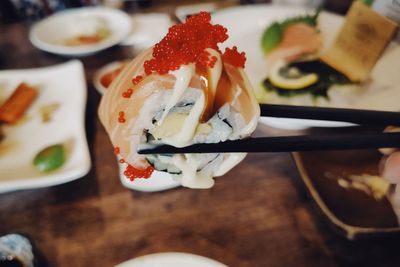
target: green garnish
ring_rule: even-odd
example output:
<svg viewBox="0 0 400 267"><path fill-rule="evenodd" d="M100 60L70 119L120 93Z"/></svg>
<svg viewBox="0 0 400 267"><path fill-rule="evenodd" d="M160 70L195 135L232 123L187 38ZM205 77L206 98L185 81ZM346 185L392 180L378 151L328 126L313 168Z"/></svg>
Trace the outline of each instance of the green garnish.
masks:
<svg viewBox="0 0 400 267"><path fill-rule="evenodd" d="M368 6L372 6L372 5L374 1L375 0L358 0Z"/></svg>
<svg viewBox="0 0 400 267"><path fill-rule="evenodd" d="M315 14L311 15L307 15L290 18L288 18L282 22L276 22L272 23L269 27L267 27L262 36L261 41L261 46L264 53L267 54L274 48L278 45L282 38L283 34L287 27L293 24L300 23L304 23L315 27L317 24L317 18L319 14L319 9Z"/></svg>
<svg viewBox="0 0 400 267"><path fill-rule="evenodd" d="M33 165L40 171L44 172L48 172L56 169L60 167L64 164L66 156L65 155L65 150L63 145L59 144L55 145L53 145L46 148L42 150L34 157L33 161Z"/></svg>

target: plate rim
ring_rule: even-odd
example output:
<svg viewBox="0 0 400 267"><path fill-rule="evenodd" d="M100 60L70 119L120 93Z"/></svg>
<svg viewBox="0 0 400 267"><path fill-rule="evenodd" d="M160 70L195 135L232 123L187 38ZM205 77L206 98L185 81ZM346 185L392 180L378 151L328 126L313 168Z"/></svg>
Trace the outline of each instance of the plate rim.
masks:
<svg viewBox="0 0 400 267"><path fill-rule="evenodd" d="M181 257L189 257L197 259L195 260L200 260L206 263L211 263L217 267L228 267L228 266L220 262L202 255L184 252L178 252L173 251L169 252L157 252L144 255L140 256L134 258L115 265L115 267L128 267L133 264L138 263L142 260L147 258L158 257L170 256Z"/></svg>

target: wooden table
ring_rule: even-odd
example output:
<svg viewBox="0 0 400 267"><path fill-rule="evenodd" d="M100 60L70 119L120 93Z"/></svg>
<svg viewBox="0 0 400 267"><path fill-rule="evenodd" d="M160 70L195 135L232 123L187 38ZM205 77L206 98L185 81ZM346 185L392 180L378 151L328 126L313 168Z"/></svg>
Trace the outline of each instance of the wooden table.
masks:
<svg viewBox="0 0 400 267"><path fill-rule="evenodd" d="M144 193L127 190L119 182L117 165L111 144L97 117L96 112L100 97L91 82L94 71L99 67L111 61L134 57L132 50L125 47L115 47L98 54L83 59L88 87L88 98L86 126L92 161L92 168L89 174L81 179L65 184L48 188L21 191L0 195L0 235L12 232L23 233L31 237L38 249L45 257L49 266L100 267L113 265L141 255L152 253L173 251L194 253L215 259L231 266L400 266L400 239L396 237L387 237L383 239L349 242L333 232L315 211L313 205L306 195L294 164L289 153L257 154L249 155L243 162L226 175L217 179L216 186L209 190L195 190L180 188L158 193ZM39 51L31 45L28 39L28 25L20 24L0 25L0 69L26 68L47 66L66 61L64 58ZM261 126L257 130L257 135L273 135L286 133L275 129Z"/></svg>

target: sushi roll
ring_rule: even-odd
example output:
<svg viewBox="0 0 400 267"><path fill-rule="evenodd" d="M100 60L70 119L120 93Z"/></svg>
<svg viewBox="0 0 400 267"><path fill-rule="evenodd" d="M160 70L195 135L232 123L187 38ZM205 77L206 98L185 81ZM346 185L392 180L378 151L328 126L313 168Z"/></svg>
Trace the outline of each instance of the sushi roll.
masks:
<svg viewBox="0 0 400 267"><path fill-rule="evenodd" d="M154 170L168 172L184 186L192 188L211 188L214 183L213 177L220 176L224 174L245 158L246 153L232 153L139 155L136 148L140 144L167 144L178 147L182 147L197 143L213 143L246 138L255 130L260 113L259 107L247 77L244 72L245 54L238 52L236 47L226 49L222 54L217 45L228 38L227 31L223 26L211 24L211 16L207 13L203 12L187 19L186 23L172 26L166 36L152 48L140 54L126 66L119 76L114 80L102 98L99 109L99 116L122 162L127 164L125 175L132 180L138 178L148 178Z"/></svg>

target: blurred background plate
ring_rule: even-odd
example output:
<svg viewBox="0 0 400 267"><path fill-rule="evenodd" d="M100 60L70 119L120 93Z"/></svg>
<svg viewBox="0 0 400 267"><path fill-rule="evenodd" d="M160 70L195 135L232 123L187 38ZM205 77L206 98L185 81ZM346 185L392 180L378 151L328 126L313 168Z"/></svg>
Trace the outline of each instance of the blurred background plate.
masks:
<svg viewBox="0 0 400 267"><path fill-rule="evenodd" d="M139 257L117 265L116 267L158 267L156 266L163 267L227 267L227 266L214 260L201 256L193 254L186 253L172 252L167 252L163 253L159 253L151 254Z"/></svg>
<svg viewBox="0 0 400 267"><path fill-rule="evenodd" d="M135 51L140 51L148 48L154 45L158 42L167 34L169 27L173 24L169 15L164 13L146 13L144 14L136 14L131 17L133 24L132 29L130 33L123 41L120 45L134 46Z"/></svg>
<svg viewBox="0 0 400 267"><path fill-rule="evenodd" d="M125 187L134 190L144 192L157 192L171 189L176 188L181 186L180 182L174 180L170 174L165 172L162 172L155 170L152 174L148 179L136 179L132 181L124 175L124 173L126 166L125 164L118 163L119 169L119 175L121 184Z"/></svg>
<svg viewBox="0 0 400 267"><path fill-rule="evenodd" d="M293 153L294 160L299 171L302 179L312 199L314 200L322 214L329 222L334 229L349 239L356 239L364 237L375 237L381 235L395 233L400 233L398 216L390 202L390 198L386 195L381 199L376 199L371 195L360 189L364 189L363 185L358 189L341 186L339 179L345 179L352 175L378 175L379 171L379 163L382 156L377 150L351 150L347 151L309 152Z"/></svg>
<svg viewBox="0 0 400 267"><path fill-rule="evenodd" d="M34 46L42 50L52 53L68 56L83 56L95 53L115 45L119 43L127 37L131 30L133 22L127 14L119 10L102 7L85 7L81 8L71 9L57 13L44 19L33 26L30 31L30 40ZM71 39L78 38L83 36L90 37L99 35L98 41L92 41L86 44L73 45L69 44Z"/></svg>
<svg viewBox="0 0 400 267"><path fill-rule="evenodd" d="M81 177L88 173L91 165L85 130L85 113L87 92L83 66L80 61L77 60L49 67L34 69L0 71L0 102L4 101L15 89L19 83L24 82L38 88L39 95L22 119L15 125L2 125L5 137L0 144L0 192L49 186L64 183ZM67 149L66 163L58 169L48 173L42 173L33 166L32 161L36 154L44 148L54 144L64 144ZM50 105L57 105L49 121L43 123L41 108Z"/></svg>
<svg viewBox="0 0 400 267"><path fill-rule="evenodd" d="M94 86L101 95L103 95L107 89L108 88L107 84L115 78L123 67L123 65L129 62L129 60L123 60L119 61L114 61L107 64L103 66L94 73L93 78L93 84ZM115 72L118 71L118 73Z"/></svg>
<svg viewBox="0 0 400 267"><path fill-rule="evenodd" d="M260 45L262 33L271 22L281 21L287 18L306 14L313 11L298 7L266 5L254 5L229 8L216 12L213 16L213 22L221 24L228 28L229 39L221 46L226 47L237 46L239 50L245 51L247 59L246 66L246 72L255 90L263 90L261 83L265 79L267 66L265 58ZM398 87L400 83L400 76L397 71L400 67L400 48L398 44L392 43L378 62L371 74L372 78L378 84L373 88L348 89L348 87L336 90L330 89L330 102L322 98L315 103L310 95L295 97L278 97L265 102L277 104L310 105L351 108L398 111L400 107L400 91ZM338 127L349 126L349 123L306 120L271 118L262 117L259 122L275 127L285 129L302 129L310 127ZM321 30L324 44L322 51L330 46L344 21L345 17L322 11L318 19L318 25Z"/></svg>

